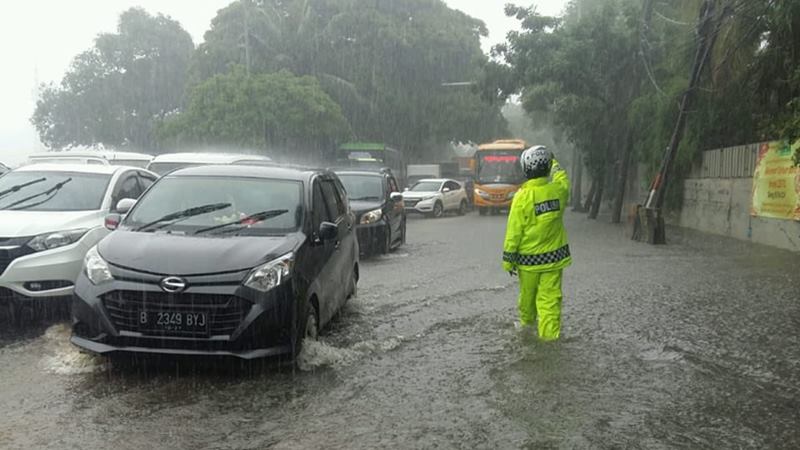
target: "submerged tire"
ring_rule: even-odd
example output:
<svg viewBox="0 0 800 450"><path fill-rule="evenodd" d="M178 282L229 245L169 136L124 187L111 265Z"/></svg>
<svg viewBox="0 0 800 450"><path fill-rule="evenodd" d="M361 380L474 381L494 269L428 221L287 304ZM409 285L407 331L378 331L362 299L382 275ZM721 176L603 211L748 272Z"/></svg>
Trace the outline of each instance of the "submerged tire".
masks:
<svg viewBox="0 0 800 450"><path fill-rule="evenodd" d="M458 215L460 216L464 216L466 213L467 208L467 204L466 200L462 200L459 207L458 211Z"/></svg>
<svg viewBox="0 0 800 450"><path fill-rule="evenodd" d="M432 213L432 217L436 218L440 218L444 215L444 211L442 203L437 201L434 206L433 212Z"/></svg>
<svg viewBox="0 0 800 450"><path fill-rule="evenodd" d="M292 353L296 360L302 349L305 339L317 341L319 333L319 318L317 310L310 301L306 301L302 312L296 323L294 333L292 345Z"/></svg>

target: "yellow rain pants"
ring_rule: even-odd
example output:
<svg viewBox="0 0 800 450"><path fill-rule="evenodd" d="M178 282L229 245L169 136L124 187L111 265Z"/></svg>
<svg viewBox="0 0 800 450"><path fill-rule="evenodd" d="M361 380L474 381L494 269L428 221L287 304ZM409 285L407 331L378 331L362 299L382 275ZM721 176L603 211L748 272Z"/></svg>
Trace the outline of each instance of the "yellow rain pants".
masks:
<svg viewBox="0 0 800 450"><path fill-rule="evenodd" d="M534 326L538 316L538 334L541 339L547 341L559 340L560 334L562 292L561 288L562 274L561 270L546 272L532 272L522 270L518 272L520 284L520 292L518 300L518 307L520 322L522 327Z"/></svg>

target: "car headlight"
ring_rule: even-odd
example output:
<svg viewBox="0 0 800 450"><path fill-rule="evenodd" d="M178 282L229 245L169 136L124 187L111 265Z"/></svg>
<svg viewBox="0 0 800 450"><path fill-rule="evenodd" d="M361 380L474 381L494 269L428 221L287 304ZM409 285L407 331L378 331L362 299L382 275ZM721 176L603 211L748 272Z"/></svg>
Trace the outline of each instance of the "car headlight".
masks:
<svg viewBox="0 0 800 450"><path fill-rule="evenodd" d="M428 196L423 198L422 201L429 201L433 200L437 198L437 196L433 195L432 196Z"/></svg>
<svg viewBox="0 0 800 450"><path fill-rule="evenodd" d="M506 198L510 200L511 199L513 199L516 193L516 191L512 191L507 194Z"/></svg>
<svg viewBox="0 0 800 450"><path fill-rule="evenodd" d="M84 259L84 272L89 280L96 285L113 280L113 277L111 273L107 262L100 256L96 246L88 251Z"/></svg>
<svg viewBox="0 0 800 450"><path fill-rule="evenodd" d="M372 224L378 222L382 217L382 209L377 209L366 213L361 216L360 224Z"/></svg>
<svg viewBox="0 0 800 450"><path fill-rule="evenodd" d="M267 292L284 283L291 275L292 268L294 263L294 254L290 253L279 258L269 262L252 270L243 285L262 292Z"/></svg>
<svg viewBox="0 0 800 450"><path fill-rule="evenodd" d="M479 189L475 189L475 194L483 198L488 198L491 196L486 192L484 191Z"/></svg>
<svg viewBox="0 0 800 450"><path fill-rule="evenodd" d="M39 235L35 237L28 242L27 246L38 252L57 248L69 245L74 243L81 239L89 230L87 229L77 229L73 230L50 233Z"/></svg>

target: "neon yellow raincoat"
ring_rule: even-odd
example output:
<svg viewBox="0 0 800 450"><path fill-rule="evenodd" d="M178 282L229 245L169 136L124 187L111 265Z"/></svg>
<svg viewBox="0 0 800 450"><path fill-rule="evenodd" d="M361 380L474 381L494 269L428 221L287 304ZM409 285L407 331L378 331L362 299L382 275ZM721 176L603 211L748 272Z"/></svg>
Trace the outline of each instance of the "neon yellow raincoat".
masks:
<svg viewBox="0 0 800 450"><path fill-rule="evenodd" d="M566 231L563 224L564 211L568 204L570 184L566 173L554 159L551 171L552 182L545 177L533 179L526 182L515 195L509 215L504 245L503 268L507 271L517 271L520 279L520 293L518 304L521 326L530 326L534 324L538 315L538 333L542 340L557 340L560 336L560 324L562 293L561 288L562 271L572 263Z"/></svg>

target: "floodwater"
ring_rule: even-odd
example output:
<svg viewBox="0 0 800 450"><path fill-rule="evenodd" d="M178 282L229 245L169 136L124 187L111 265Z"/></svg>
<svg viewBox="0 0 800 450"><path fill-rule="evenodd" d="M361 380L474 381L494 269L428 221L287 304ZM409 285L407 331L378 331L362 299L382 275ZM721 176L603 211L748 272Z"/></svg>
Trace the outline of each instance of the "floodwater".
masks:
<svg viewBox="0 0 800 450"><path fill-rule="evenodd" d="M71 348L67 323L51 322L15 329L2 324L0 340L0 448L116 449L173 448L255 449L360 448L799 448L800 440L800 255L685 231L670 230L670 246L653 247L629 241L623 228L588 221L582 214L567 217L575 263L566 273L562 342L546 345L514 327L517 282L499 269L504 218L469 216L436 220L410 219L408 245L391 255L364 261L359 294L317 342L307 347L299 371L286 364L227 364L223 361L149 361L112 366L103 359L82 354Z"/></svg>

